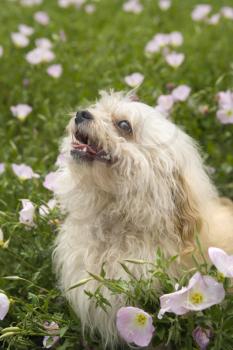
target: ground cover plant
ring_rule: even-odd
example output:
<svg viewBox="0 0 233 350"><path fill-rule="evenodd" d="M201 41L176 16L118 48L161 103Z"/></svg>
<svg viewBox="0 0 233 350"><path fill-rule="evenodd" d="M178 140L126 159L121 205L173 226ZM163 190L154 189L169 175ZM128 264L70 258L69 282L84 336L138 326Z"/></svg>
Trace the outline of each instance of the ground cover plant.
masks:
<svg viewBox="0 0 233 350"><path fill-rule="evenodd" d="M209 171L221 194L233 198L233 138L233 72L232 49L233 12L231 0L206 1L203 7L197 0L140 0L102 0L96 1L66 0L1 0L0 21L0 192L0 226L1 230L0 258L1 268L0 287L1 349L39 349L53 345L58 349L102 349L97 336L82 337L80 323L59 291L52 268L51 259L54 241L62 216L53 200L53 173L59 160L59 143L71 113L97 97L99 89L128 90L140 85L137 91L140 100L152 105L183 128L199 142ZM113 289L114 293L129 293L127 305L140 308L152 315L155 327L154 343L171 341L175 349L186 349L201 348L192 333L199 324L209 341L207 349L232 349L233 304L230 279L222 280L226 294L223 302L187 317L167 314L161 319L157 317L160 309L159 296L148 280L137 281L131 276L130 281L105 281L102 270L102 283ZM175 283L185 287L196 271L210 274L220 282L217 270L204 261L178 281L171 281L166 274L167 261L163 259L162 252L157 252L156 264L159 264L159 276L149 264L153 278L158 277L164 287L163 293L175 292ZM101 291L88 296L99 300L99 307L108 307L101 297ZM130 269L130 261L121 267ZM124 290L115 289L119 283Z"/></svg>

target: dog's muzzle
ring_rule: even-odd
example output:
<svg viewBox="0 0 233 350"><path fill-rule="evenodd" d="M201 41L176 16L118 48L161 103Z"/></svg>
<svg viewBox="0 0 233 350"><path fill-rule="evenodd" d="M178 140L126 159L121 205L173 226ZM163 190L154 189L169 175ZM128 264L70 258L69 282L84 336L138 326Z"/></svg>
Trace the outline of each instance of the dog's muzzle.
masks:
<svg viewBox="0 0 233 350"><path fill-rule="evenodd" d="M84 132L83 129L88 130L88 128L94 120L93 115L88 111L81 111L76 114L74 121L75 125L74 129L71 153L73 158L85 161L91 162L95 161L99 161L110 164L112 161L111 155L102 148L97 140L93 140L88 134L88 132ZM86 124L84 129L83 126L84 122ZM82 125L82 128L79 127Z"/></svg>

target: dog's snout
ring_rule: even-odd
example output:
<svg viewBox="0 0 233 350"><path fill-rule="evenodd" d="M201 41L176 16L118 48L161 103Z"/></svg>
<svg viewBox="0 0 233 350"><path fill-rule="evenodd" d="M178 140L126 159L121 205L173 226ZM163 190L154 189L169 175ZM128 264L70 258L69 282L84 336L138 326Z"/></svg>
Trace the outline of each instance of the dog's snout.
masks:
<svg viewBox="0 0 233 350"><path fill-rule="evenodd" d="M93 116L89 111L85 110L83 111L78 111L76 114L75 120L75 124L77 125L85 121L88 121L93 120Z"/></svg>

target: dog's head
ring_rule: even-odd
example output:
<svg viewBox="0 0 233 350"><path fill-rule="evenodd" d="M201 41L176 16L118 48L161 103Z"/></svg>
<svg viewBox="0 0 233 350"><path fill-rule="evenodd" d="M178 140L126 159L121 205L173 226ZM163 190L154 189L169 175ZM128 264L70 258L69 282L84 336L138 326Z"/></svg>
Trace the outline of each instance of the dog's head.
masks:
<svg viewBox="0 0 233 350"><path fill-rule="evenodd" d="M121 93L111 93L113 94L102 93L102 97L97 103L79 111L72 118L68 128L69 135L66 146L66 151L70 152L72 166L77 166L79 174L83 172L90 176L97 171L101 172L102 176L106 173L111 173L117 175L119 181L124 179L129 178L142 182L142 172L146 178L147 172L154 171L156 161L158 170L159 163L166 162L166 166L168 166L170 156L169 151L171 145L175 140L177 136L177 128L165 118L155 112L155 109L144 104L133 100L131 95L124 95Z"/></svg>
<svg viewBox="0 0 233 350"><path fill-rule="evenodd" d="M132 220L140 219L143 225L152 225L155 219L159 225L170 222L173 216L173 223L187 236L194 233L196 224L199 217L199 204L208 197L213 195L213 190L205 172L195 144L190 137L154 109L145 104L132 100L132 96L119 93L102 93L100 100L87 108L79 110L71 119L68 129L69 134L63 144L63 150L70 156L69 166L73 178L77 178L79 183L87 185L87 190L91 191L95 188L118 198L119 204L124 212L130 215Z"/></svg>

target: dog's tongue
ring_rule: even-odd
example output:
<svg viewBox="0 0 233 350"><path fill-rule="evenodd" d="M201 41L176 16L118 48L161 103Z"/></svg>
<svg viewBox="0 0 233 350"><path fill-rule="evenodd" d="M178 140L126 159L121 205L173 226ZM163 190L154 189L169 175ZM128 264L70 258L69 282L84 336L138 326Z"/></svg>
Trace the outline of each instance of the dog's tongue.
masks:
<svg viewBox="0 0 233 350"><path fill-rule="evenodd" d="M96 151L89 145L85 144L81 144L73 143L73 147L76 149L83 150L81 151L87 152L91 154L96 155L97 151Z"/></svg>

